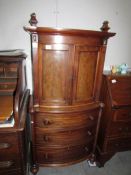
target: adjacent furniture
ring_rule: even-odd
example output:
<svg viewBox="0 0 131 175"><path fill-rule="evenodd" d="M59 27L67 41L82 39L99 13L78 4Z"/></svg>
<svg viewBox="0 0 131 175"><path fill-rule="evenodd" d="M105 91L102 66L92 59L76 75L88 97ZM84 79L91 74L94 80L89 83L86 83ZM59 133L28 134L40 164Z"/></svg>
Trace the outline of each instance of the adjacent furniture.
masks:
<svg viewBox="0 0 131 175"><path fill-rule="evenodd" d="M103 75L103 81L101 93L101 99L105 105L105 107L102 116L99 133L97 148L97 154L100 165L105 165L103 164L112 157L116 152L130 150L131 148L131 73L128 72L128 73L124 75L120 74L112 74L108 72Z"/></svg>
<svg viewBox="0 0 131 175"><path fill-rule="evenodd" d="M26 85L25 64L25 60L26 56L22 53L20 53L16 51L4 51L0 52L0 174L11 175L27 175L28 173L27 159L29 146L29 141L28 137L27 137L29 133L27 125L27 107L29 94L29 90L28 90Z"/></svg>
<svg viewBox="0 0 131 175"><path fill-rule="evenodd" d="M107 39L115 35L115 33L108 33L108 22L104 22L101 31L66 29L36 27L37 20L35 14L32 13L30 23L32 26L23 28L30 33L31 39L31 51L33 66L33 95L30 104L30 109L32 129L32 172L36 173L39 165L42 166L60 166L67 165L78 162L85 159L93 159L95 158L94 154L96 146L97 137L102 107L99 99L102 75L106 49Z"/></svg>

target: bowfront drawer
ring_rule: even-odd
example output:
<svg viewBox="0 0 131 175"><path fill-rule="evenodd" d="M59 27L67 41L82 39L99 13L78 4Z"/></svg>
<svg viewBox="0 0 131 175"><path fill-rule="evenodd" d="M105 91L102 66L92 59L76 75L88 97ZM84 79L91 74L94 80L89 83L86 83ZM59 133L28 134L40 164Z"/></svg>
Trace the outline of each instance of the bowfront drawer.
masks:
<svg viewBox="0 0 131 175"><path fill-rule="evenodd" d="M106 144L105 147L104 151L109 151L107 152L114 151L114 152L123 151L130 150L131 148L131 138L119 138L117 139L108 139Z"/></svg>
<svg viewBox="0 0 131 175"><path fill-rule="evenodd" d="M126 122L131 121L131 107L126 108L116 109L113 116L113 121L117 122L118 121Z"/></svg>
<svg viewBox="0 0 131 175"><path fill-rule="evenodd" d="M78 127L76 128L81 128L93 125L95 125L97 121L98 117L98 111L100 110L96 110L92 111L83 113L79 113L65 114L41 114L43 113L36 114L35 119L35 127L38 127L43 128L44 131L48 130L50 128L51 130L49 131L52 131L56 129L65 130L69 130Z"/></svg>
<svg viewBox="0 0 131 175"><path fill-rule="evenodd" d="M67 163L69 163L74 161L77 160L84 158L85 158L91 153L92 149L92 143L90 143L86 145L82 145L73 147L57 148L45 148L37 147L36 152L36 156L37 162L41 164L46 164L47 162L47 164L51 163L55 164L64 163L62 164Z"/></svg>
<svg viewBox="0 0 131 175"><path fill-rule="evenodd" d="M71 146L76 145L84 144L88 142L88 143L94 140L95 132L96 127L87 127L89 128L84 128L77 130L73 130L57 132L51 131L53 132L43 132L43 129L37 128L36 131L36 137L35 135L36 144L40 145L41 146L60 146L58 147L62 146L71 145Z"/></svg>

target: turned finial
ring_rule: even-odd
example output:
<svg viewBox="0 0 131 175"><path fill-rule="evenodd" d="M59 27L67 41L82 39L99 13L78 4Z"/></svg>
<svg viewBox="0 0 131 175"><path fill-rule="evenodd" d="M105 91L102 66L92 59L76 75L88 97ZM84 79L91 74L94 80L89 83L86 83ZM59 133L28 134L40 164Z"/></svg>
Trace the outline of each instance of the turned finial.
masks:
<svg viewBox="0 0 131 175"><path fill-rule="evenodd" d="M108 21L104 21L102 26L101 29L100 27L101 31L105 32L109 32L108 31L110 28L108 24L110 23Z"/></svg>
<svg viewBox="0 0 131 175"><path fill-rule="evenodd" d="M33 13L30 15L31 17L29 21L30 25L32 26L36 26L38 22L36 18L36 14L34 13Z"/></svg>

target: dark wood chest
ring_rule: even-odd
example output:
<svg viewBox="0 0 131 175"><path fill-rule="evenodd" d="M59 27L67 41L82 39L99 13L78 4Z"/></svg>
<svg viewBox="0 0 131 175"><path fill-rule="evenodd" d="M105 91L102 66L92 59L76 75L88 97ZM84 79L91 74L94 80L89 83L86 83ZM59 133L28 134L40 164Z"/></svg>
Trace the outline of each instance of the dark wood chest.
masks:
<svg viewBox="0 0 131 175"><path fill-rule="evenodd" d="M27 107L29 94L29 90L27 90L25 70L25 56L24 54L14 55L8 53L11 53L6 51L0 53L0 175L24 175L29 173L28 168L28 161L29 141L29 133L27 125L27 112Z"/></svg>
<svg viewBox="0 0 131 175"><path fill-rule="evenodd" d="M109 73L104 75L103 76L103 84L101 94L102 99L101 99L105 104L105 106L102 117L101 122L98 140L98 153L100 161L102 164L118 151L123 151L130 150L131 148L131 73L128 73L124 75L119 74L113 75Z"/></svg>

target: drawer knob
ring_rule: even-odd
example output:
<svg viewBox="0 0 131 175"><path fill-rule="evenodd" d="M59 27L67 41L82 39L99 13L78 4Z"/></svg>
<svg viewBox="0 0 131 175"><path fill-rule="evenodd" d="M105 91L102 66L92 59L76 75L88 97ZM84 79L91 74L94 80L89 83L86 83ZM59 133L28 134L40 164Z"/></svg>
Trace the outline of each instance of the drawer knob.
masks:
<svg viewBox="0 0 131 175"><path fill-rule="evenodd" d="M120 126L119 131L122 131L122 128Z"/></svg>
<svg viewBox="0 0 131 175"><path fill-rule="evenodd" d="M90 137L92 135L91 131L89 131L87 132Z"/></svg>
<svg viewBox="0 0 131 175"><path fill-rule="evenodd" d="M85 147L85 151L88 152L89 151L88 147Z"/></svg>
<svg viewBox="0 0 131 175"><path fill-rule="evenodd" d="M45 159L48 159L48 153L45 153Z"/></svg>
<svg viewBox="0 0 131 175"><path fill-rule="evenodd" d="M119 143L116 143L115 146L118 147L120 146Z"/></svg>
<svg viewBox="0 0 131 175"><path fill-rule="evenodd" d="M94 119L95 118L91 115L89 115L89 119L93 121Z"/></svg>
<svg viewBox="0 0 131 175"><path fill-rule="evenodd" d="M50 125L52 123L47 119L46 118L43 122L44 125Z"/></svg>
<svg viewBox="0 0 131 175"><path fill-rule="evenodd" d="M8 143L0 143L0 149L6 149L10 147L11 145Z"/></svg>
<svg viewBox="0 0 131 175"><path fill-rule="evenodd" d="M129 117L131 117L131 111L129 114Z"/></svg>
<svg viewBox="0 0 131 175"><path fill-rule="evenodd" d="M49 141L49 137L48 136L44 136L44 138L43 138L45 142L48 142Z"/></svg>
<svg viewBox="0 0 131 175"><path fill-rule="evenodd" d="M13 161L0 161L0 168L7 168L11 167L14 163Z"/></svg>

